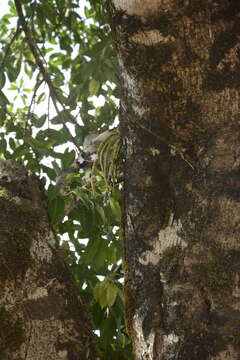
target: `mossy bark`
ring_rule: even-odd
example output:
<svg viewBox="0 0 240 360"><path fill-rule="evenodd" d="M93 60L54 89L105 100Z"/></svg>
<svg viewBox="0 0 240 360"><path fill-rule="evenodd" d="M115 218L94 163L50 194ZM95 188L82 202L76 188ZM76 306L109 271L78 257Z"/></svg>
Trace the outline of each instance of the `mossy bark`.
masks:
<svg viewBox="0 0 240 360"><path fill-rule="evenodd" d="M29 174L23 166L10 160L5 161L1 160L0 165L0 360L50 360L69 359L73 360L98 359L98 354L91 329L91 324L87 313L78 295L72 276L58 254L58 246L54 235L50 227L45 199L38 179L34 176Z"/></svg>
<svg viewBox="0 0 240 360"><path fill-rule="evenodd" d="M181 360L231 360L240 358L240 291L239 287L240 255L240 144L239 123L240 74L239 57L240 49L239 2L227 0L176 1L166 0L113 0L108 3L114 39L117 49L124 93L121 106L121 128L126 151L124 197L124 227L126 274L126 318L130 337L133 341L136 360L166 360L170 359Z"/></svg>

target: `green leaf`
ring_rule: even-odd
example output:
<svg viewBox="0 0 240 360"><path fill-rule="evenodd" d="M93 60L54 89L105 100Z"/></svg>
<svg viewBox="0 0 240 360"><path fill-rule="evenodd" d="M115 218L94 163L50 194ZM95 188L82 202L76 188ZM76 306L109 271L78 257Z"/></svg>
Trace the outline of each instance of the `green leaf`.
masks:
<svg viewBox="0 0 240 360"><path fill-rule="evenodd" d="M93 80L92 78L89 84L89 90L90 96L92 96L97 95L101 84L100 83L100 82L93 78Z"/></svg>
<svg viewBox="0 0 240 360"><path fill-rule="evenodd" d="M50 184L48 188L47 193L49 203L51 203L51 201L55 199L59 194L59 187L55 185Z"/></svg>
<svg viewBox="0 0 240 360"><path fill-rule="evenodd" d="M100 220L101 218L102 223L105 223L107 219L106 218L105 211L104 213L104 208L101 206L97 205L96 208L97 213L100 215Z"/></svg>
<svg viewBox="0 0 240 360"><path fill-rule="evenodd" d="M119 202L115 200L112 198L110 198L109 201L111 209L113 214L116 219L116 221L120 222L121 220L121 210Z"/></svg>
<svg viewBox="0 0 240 360"><path fill-rule="evenodd" d="M13 156L14 159L22 159L29 153L29 149L26 145L26 144L18 146L17 146L14 151Z"/></svg>
<svg viewBox="0 0 240 360"><path fill-rule="evenodd" d="M37 104L41 103L42 102L46 99L46 93L42 93L38 96L37 100Z"/></svg>
<svg viewBox="0 0 240 360"><path fill-rule="evenodd" d="M51 119L51 123L54 124L61 124L69 122L74 123L75 123L75 119L74 118L69 111L65 110L64 110L60 112L59 113L59 114Z"/></svg>
<svg viewBox="0 0 240 360"><path fill-rule="evenodd" d="M112 281L112 280L107 277L102 282L98 282L95 287L93 293L95 299L99 302L101 307L103 308L106 306L112 307L115 302L118 294L119 289L118 288Z"/></svg>
<svg viewBox="0 0 240 360"><path fill-rule="evenodd" d="M98 252L98 251L100 244L101 239L100 238L96 238L94 239L90 239L87 245L86 249L85 254L84 253L82 260L83 258L84 263L88 265L93 263L95 257Z"/></svg>
<svg viewBox="0 0 240 360"><path fill-rule="evenodd" d="M14 150L16 146L15 142L13 138L9 138L9 145L12 150Z"/></svg>
<svg viewBox="0 0 240 360"><path fill-rule="evenodd" d="M74 162L75 158L75 152L74 150L70 151L67 149L66 149L61 159L62 167L63 169L67 169Z"/></svg>
<svg viewBox="0 0 240 360"><path fill-rule="evenodd" d="M95 287L93 291L94 298L95 298L98 302L101 296L101 290L102 292L101 287L101 282L98 282Z"/></svg>
<svg viewBox="0 0 240 360"><path fill-rule="evenodd" d="M2 126L6 118L6 110L4 108L0 108L0 126Z"/></svg>
<svg viewBox="0 0 240 360"><path fill-rule="evenodd" d="M107 295L106 293L107 302L108 306L112 307L115 302L118 292L118 287L113 283L109 280L108 286L107 289Z"/></svg>
<svg viewBox="0 0 240 360"><path fill-rule="evenodd" d="M34 118L32 120L33 125L37 128L39 128L43 127L44 124L47 118L47 115L45 114L43 114L40 118L36 116L34 116Z"/></svg>
<svg viewBox="0 0 240 360"><path fill-rule="evenodd" d="M18 68L16 68L11 64L9 64L9 65L6 70L7 70L7 74L10 82L15 82L19 74L20 69L19 68L19 64L21 65L18 61Z"/></svg>
<svg viewBox="0 0 240 360"><path fill-rule="evenodd" d="M117 261L116 252L116 247L114 246L109 246L106 253L106 256L109 264L113 264Z"/></svg>
<svg viewBox="0 0 240 360"><path fill-rule="evenodd" d="M61 196L56 196L56 197L52 199L49 203L49 213L51 221L52 222L54 223L58 221L64 214L65 201L63 197Z"/></svg>
<svg viewBox="0 0 240 360"><path fill-rule="evenodd" d="M62 169L61 169L56 161L52 161L52 165L57 175L60 175L62 171Z"/></svg>
<svg viewBox="0 0 240 360"><path fill-rule="evenodd" d="M102 308L103 308L108 305L107 294L107 289L108 283L107 285L108 280L106 278L104 281L97 283L97 284L94 290L94 296L95 298L99 303L101 307Z"/></svg>
<svg viewBox="0 0 240 360"><path fill-rule="evenodd" d="M5 74L2 72L0 72L0 89L1 89L5 86L6 80Z"/></svg>
<svg viewBox="0 0 240 360"><path fill-rule="evenodd" d="M3 91L0 90L0 105L5 106L9 104L10 104L8 99L3 92Z"/></svg>
<svg viewBox="0 0 240 360"><path fill-rule="evenodd" d="M56 175L55 171L51 168L45 165L42 165L42 170L46 173L50 180L54 180L56 179Z"/></svg>
<svg viewBox="0 0 240 360"><path fill-rule="evenodd" d="M26 142L34 148L37 149L46 148L46 143L37 139L38 138L33 138L29 136L25 136L25 138L24 138Z"/></svg>
<svg viewBox="0 0 240 360"><path fill-rule="evenodd" d="M63 128L59 130L51 129L47 129L42 131L38 134L36 138L41 141L45 142L45 147L50 148L52 148L54 144L54 146L64 144L68 141L70 136L69 135L68 131L64 128Z"/></svg>
<svg viewBox="0 0 240 360"><path fill-rule="evenodd" d="M3 138L1 139L0 140L0 152L1 154L5 154L7 147L7 141Z"/></svg>
<svg viewBox="0 0 240 360"><path fill-rule="evenodd" d="M18 90L18 86L16 84L12 84L8 89L8 90L13 91L14 91Z"/></svg>

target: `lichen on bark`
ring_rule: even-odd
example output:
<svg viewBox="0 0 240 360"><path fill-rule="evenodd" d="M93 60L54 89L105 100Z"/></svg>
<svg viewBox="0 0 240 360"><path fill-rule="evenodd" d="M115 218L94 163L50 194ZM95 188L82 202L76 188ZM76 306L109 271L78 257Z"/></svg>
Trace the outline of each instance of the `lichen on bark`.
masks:
<svg viewBox="0 0 240 360"><path fill-rule="evenodd" d="M123 0L110 2L111 23L117 48L124 94L122 99L121 120L122 134L126 149L124 197L124 224L126 275L126 314L130 337L133 339L136 360L193 359L237 359L240 355L238 325L240 320L239 273L240 266L239 223L239 102L240 89L239 74L239 19L240 7L237 1L195 1Z"/></svg>
<svg viewBox="0 0 240 360"><path fill-rule="evenodd" d="M56 238L50 226L46 200L43 190L37 177L31 174L20 164L10 160L0 160L0 294L0 359L17 359L56 360L61 358L68 359L97 359L99 354L91 328L91 322L88 314L81 301L72 276L59 254Z"/></svg>

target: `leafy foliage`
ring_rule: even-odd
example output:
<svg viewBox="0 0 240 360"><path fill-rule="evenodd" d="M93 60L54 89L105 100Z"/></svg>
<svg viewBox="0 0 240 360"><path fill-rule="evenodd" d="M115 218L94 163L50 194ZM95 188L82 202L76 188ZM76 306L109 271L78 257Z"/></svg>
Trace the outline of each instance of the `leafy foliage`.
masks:
<svg viewBox="0 0 240 360"><path fill-rule="evenodd" d="M2 16L0 22L0 157L22 161L33 172L39 175L45 182L52 225L62 241L62 253L74 273L80 293L92 314L94 325L105 359L131 359L131 347L125 332L123 316L122 271L122 246L120 224L120 186L117 182L116 168L109 160L108 143L103 144L99 153L101 166L95 165L94 172L91 167L84 165L79 172L74 165L81 151L84 138L89 132L106 130L116 122L118 111L119 86L116 60L105 12L99 1L93 0L79 2L75 0L23 0L14 2L9 0L9 13ZM119 139L112 137L112 144L117 142L114 152L115 162L119 152ZM57 179L65 172L64 193ZM109 186L109 179L113 176L114 186ZM71 210L65 216L65 210L69 205Z"/></svg>

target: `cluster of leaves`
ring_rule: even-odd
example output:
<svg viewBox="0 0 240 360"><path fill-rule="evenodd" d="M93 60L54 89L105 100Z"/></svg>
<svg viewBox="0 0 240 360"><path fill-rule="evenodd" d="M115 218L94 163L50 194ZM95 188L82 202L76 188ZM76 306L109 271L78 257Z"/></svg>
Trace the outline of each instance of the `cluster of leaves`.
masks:
<svg viewBox="0 0 240 360"><path fill-rule="evenodd" d="M9 12L1 17L0 22L0 156L21 161L33 172L45 179L51 219L56 232L63 241L62 247L63 255L74 273L80 293L92 313L95 329L99 337L99 342L106 359L131 359L131 350L129 341L125 333L123 316L122 273L122 248L120 224L120 192L119 185L109 188L101 169L94 170L94 179L88 166L77 172L70 170L82 148L83 139L91 131L102 131L108 129L116 120L118 112L118 99L120 95L116 60L105 12L102 7L103 3L95 0L84 1L70 0L25 0L17 1L22 10L23 20L15 1L9 0ZM67 186L64 195L60 190L57 178L66 171ZM74 199L74 206L68 214L64 216L65 207ZM95 192L91 191L93 180ZM27 37L26 26L31 36ZM33 46L36 50L34 55Z"/></svg>

